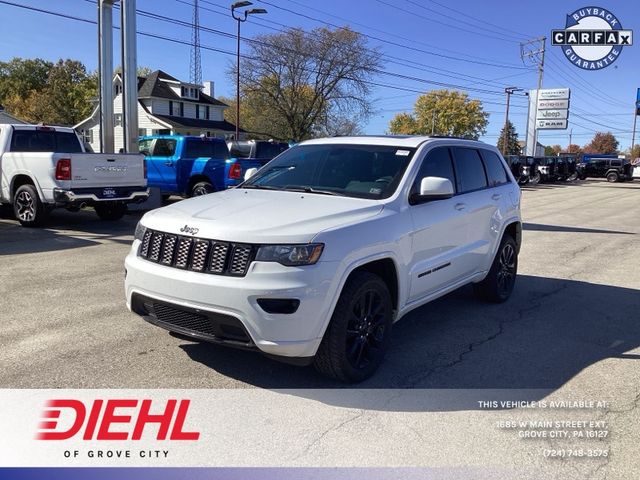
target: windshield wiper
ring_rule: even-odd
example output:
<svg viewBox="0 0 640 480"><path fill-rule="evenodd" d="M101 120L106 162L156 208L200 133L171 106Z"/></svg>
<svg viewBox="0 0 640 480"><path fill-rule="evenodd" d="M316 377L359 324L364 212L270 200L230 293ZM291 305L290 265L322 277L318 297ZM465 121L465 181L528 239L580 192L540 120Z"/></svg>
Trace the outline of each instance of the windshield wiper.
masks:
<svg viewBox="0 0 640 480"><path fill-rule="evenodd" d="M344 195L334 191L320 189L316 189L312 187L308 186L288 185L282 188L282 190L293 191L299 191L307 193L311 193L328 195L339 196L344 196Z"/></svg>
<svg viewBox="0 0 640 480"><path fill-rule="evenodd" d="M280 187L271 186L265 185L248 184L240 186L238 188L254 189L275 190L282 190L282 188Z"/></svg>

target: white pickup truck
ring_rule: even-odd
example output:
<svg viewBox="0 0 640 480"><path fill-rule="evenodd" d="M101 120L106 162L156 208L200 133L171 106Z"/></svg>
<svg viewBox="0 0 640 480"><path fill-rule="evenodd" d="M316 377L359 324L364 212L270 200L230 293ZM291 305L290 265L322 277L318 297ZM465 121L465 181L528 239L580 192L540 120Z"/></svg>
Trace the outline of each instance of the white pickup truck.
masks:
<svg viewBox="0 0 640 480"><path fill-rule="evenodd" d="M144 157L139 154L105 154L87 153L73 128L36 125L20 125L0 124L0 203L11 204L16 217L24 227L42 226L52 208L63 207L75 212L86 206L93 206L101 219L116 220L125 215L128 203L145 201L149 196Z"/></svg>

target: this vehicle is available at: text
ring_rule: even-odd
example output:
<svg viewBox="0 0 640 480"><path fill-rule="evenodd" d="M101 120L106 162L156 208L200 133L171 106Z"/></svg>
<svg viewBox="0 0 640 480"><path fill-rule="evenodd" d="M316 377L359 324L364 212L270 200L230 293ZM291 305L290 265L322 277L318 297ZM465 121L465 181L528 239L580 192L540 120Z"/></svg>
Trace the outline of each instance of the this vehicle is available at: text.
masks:
<svg viewBox="0 0 640 480"><path fill-rule="evenodd" d="M145 214L138 225L131 250L126 259L125 289L128 308L155 325L197 339L260 351L278 359L300 364L313 363L320 372L350 383L368 378L381 364L389 343L392 324L410 311L470 282L480 297L497 303L508 299L515 284L521 239L520 188L497 149L477 141L443 137L371 137L326 138L304 142L279 155L238 187L174 204Z"/></svg>

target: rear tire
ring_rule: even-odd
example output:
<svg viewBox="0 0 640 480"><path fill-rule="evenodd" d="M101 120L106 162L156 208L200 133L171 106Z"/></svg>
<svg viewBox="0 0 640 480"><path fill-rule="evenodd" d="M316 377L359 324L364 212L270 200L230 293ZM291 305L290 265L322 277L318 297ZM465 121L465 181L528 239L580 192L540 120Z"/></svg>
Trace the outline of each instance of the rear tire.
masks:
<svg viewBox="0 0 640 480"><path fill-rule="evenodd" d="M509 235L505 234L501 242L489 272L484 280L473 285L476 296L483 300L498 303L505 302L510 296L512 292L516 281L518 260L517 255L517 246L515 240Z"/></svg>
<svg viewBox="0 0 640 480"><path fill-rule="evenodd" d="M126 204L122 203L109 203L105 204L99 204L94 206L96 213L100 219L107 221L113 221L121 219L125 214L127 210Z"/></svg>
<svg viewBox="0 0 640 480"><path fill-rule="evenodd" d="M393 306L390 293L384 281L378 276L369 272L356 272L348 280L341 293L330 322L314 360L314 366L323 375L350 383L360 382L370 377L378 368L382 362L389 344L393 315Z"/></svg>
<svg viewBox="0 0 640 480"><path fill-rule="evenodd" d="M204 182L199 182L194 185L191 190L190 195L191 197L200 196L212 193L216 190L210 182L202 181Z"/></svg>
<svg viewBox="0 0 640 480"><path fill-rule="evenodd" d="M529 183L534 186L540 183L540 174L539 172L535 172L537 173L533 176L530 176L529 179Z"/></svg>
<svg viewBox="0 0 640 480"><path fill-rule="evenodd" d="M615 172L611 172L607 174L606 178L609 183L613 183L618 182L619 178L618 174Z"/></svg>
<svg viewBox="0 0 640 480"><path fill-rule="evenodd" d="M16 190L13 201L13 207L15 216L23 227L40 227L45 223L49 212L40 200L35 186L30 184L26 184L21 186Z"/></svg>

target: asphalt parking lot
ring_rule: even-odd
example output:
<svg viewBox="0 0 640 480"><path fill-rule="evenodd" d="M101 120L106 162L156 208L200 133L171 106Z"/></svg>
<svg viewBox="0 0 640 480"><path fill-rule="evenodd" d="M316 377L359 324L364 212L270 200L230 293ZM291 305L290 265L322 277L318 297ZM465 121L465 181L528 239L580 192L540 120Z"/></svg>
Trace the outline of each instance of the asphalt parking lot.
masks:
<svg viewBox="0 0 640 480"><path fill-rule="evenodd" d="M100 222L91 210L79 213L55 212L47 229L24 229L5 212L0 219L0 387L5 388L163 388L246 389L277 396L270 408L261 409L250 392L233 400L242 413L235 419L223 418L230 436L219 439L214 460L222 465L356 466L508 466L507 474L472 478L511 478L515 469L522 478L632 478L640 457L640 305L640 182L613 184L595 180L568 184L552 184L523 189L524 238L515 293L505 305L490 305L477 301L467 287L411 313L394 327L392 347L384 364L374 377L352 389L320 377L314 370L281 364L256 354L178 338L128 313L123 296L123 264L139 214L130 214L122 222ZM540 454L542 448L565 447L563 442L522 440L496 426L498 421L531 418L604 419L612 436L594 445L605 445L612 453L609 458L548 460ZM522 409L487 412L476 406L477 401L487 398L606 400L611 405L602 411L533 412ZM344 454L356 437L364 446L356 460ZM233 421L245 421L245 429L233 425ZM230 390L217 390L228 401ZM268 436L272 448L260 447ZM250 428L253 421L263 425L260 429Z"/></svg>
<svg viewBox="0 0 640 480"><path fill-rule="evenodd" d="M392 348L382 369L361 388L557 388L577 380L597 388L601 372L616 369L616 379L627 389L640 384L640 221L640 182L613 184L595 180L570 184L552 184L523 189L524 244L520 255L519 277L513 297L504 305L486 305L475 300L468 289L463 289L411 313L395 326ZM0 385L5 388L235 388L255 387L276 388L341 387L317 375L313 369L284 365L252 353L187 341L152 326L127 311L123 296L123 264L139 214L130 214L121 222L102 222L89 210L76 214L56 210L46 229L24 229L5 212L0 219L0 318Z"/></svg>

